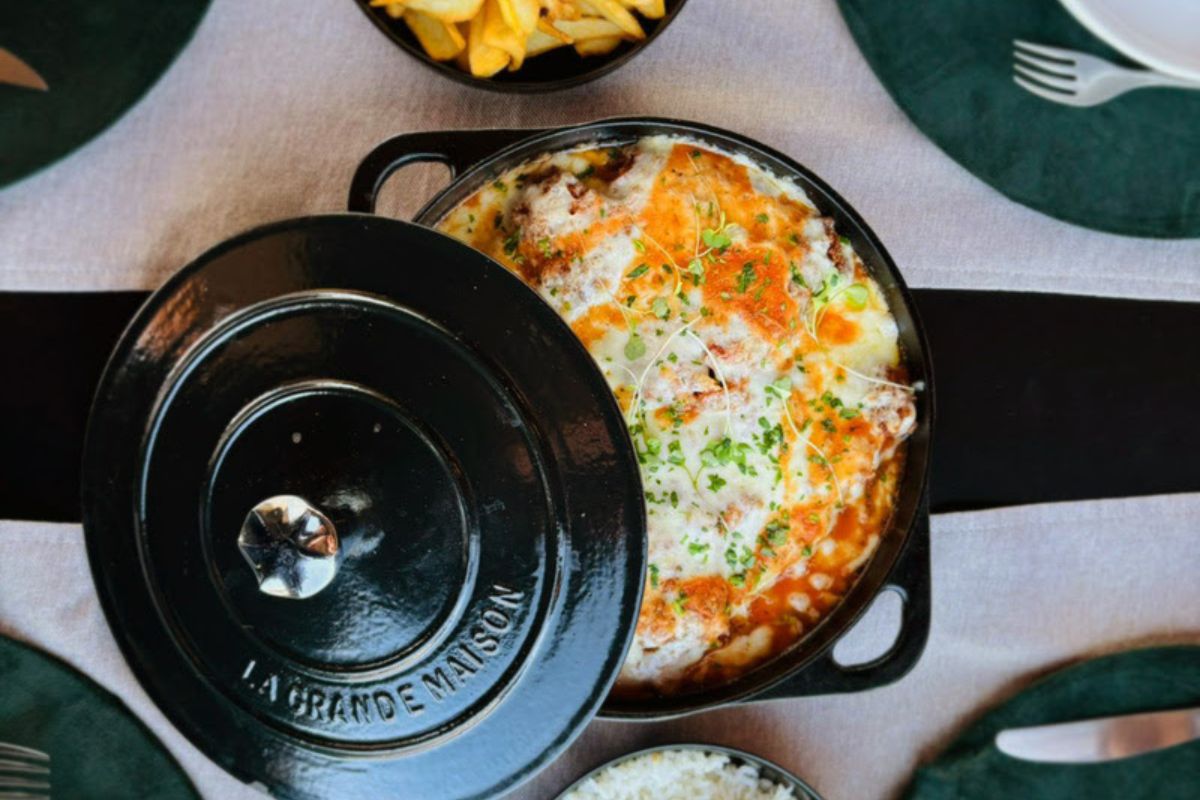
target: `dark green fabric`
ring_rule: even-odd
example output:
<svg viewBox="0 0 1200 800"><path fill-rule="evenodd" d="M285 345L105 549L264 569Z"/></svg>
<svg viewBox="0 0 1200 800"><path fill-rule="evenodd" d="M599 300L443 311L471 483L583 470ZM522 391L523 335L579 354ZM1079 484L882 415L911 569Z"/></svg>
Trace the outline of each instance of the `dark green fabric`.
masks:
<svg viewBox="0 0 1200 800"><path fill-rule="evenodd" d="M25 176L75 150L114 122L148 90L190 38L210 0L1 0L0 5L0 45L33 67L48 83L50 91L42 92L0 83L0 187Z"/></svg>
<svg viewBox="0 0 1200 800"><path fill-rule="evenodd" d="M1065 221L1109 232L1152 237L1200 237L1200 91L1141 89L1092 108L1070 108L1035 97L1013 83L1013 38L1083 51L1121 63L1129 64L1088 32L1053 0L839 0L844 19L872 68L897 103L923 133L969 171L1013 200ZM911 195L918 204L922 194L940 191L938 186L913 186Z"/></svg>
<svg viewBox="0 0 1200 800"><path fill-rule="evenodd" d="M183 771L151 733L115 697L66 664L5 637L0 637L0 741L35 748L50 755L52 797L94 800L198 800L198 795Z"/></svg>
<svg viewBox="0 0 1200 800"><path fill-rule="evenodd" d="M991 743L1001 729L1079 720L1085 718L1200 705L1200 647L1182 646L1133 651L1088 661L1056 673L1025 690L975 723L933 763L919 770L906 794L908 800L1001 800L1032 797L1041 800L1192 800L1200 796L1200 740L1119 761L1088 765L1049 765L1020 761L1001 754Z"/></svg>

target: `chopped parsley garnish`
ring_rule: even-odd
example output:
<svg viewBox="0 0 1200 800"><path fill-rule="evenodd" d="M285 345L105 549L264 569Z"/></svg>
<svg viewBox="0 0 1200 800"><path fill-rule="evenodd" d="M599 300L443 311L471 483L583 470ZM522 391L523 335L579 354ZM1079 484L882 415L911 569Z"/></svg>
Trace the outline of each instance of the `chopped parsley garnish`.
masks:
<svg viewBox="0 0 1200 800"><path fill-rule="evenodd" d="M652 587L657 588L659 583L659 569L657 565L652 562L649 566L649 574Z"/></svg>
<svg viewBox="0 0 1200 800"><path fill-rule="evenodd" d="M791 380L787 377L783 376L765 387L764 391L767 397L767 403L770 404L772 398L785 401L789 398L792 388Z"/></svg>
<svg viewBox="0 0 1200 800"><path fill-rule="evenodd" d="M701 555L706 554L709 549L709 545L695 542L693 542L688 544L688 550L691 555Z"/></svg>
<svg viewBox="0 0 1200 800"><path fill-rule="evenodd" d="M718 492L727 483L725 479L714 473L709 473L708 478L709 483L708 486L709 491Z"/></svg>
<svg viewBox="0 0 1200 800"><path fill-rule="evenodd" d="M759 447L760 452L767 456L773 449L784 441L784 435L782 425L778 423L772 427L765 417L760 417L758 421L763 432L760 436L756 435L755 440ZM777 460L775 457L771 457L773 461Z"/></svg>
<svg viewBox="0 0 1200 800"><path fill-rule="evenodd" d="M850 420L859 416L860 412L858 409L852 408L844 408L839 411L839 415L844 419Z"/></svg>
<svg viewBox="0 0 1200 800"><path fill-rule="evenodd" d="M773 546L780 546L787 542L788 536L789 525L786 520L774 520L767 524L765 530L767 541Z"/></svg>
<svg viewBox="0 0 1200 800"><path fill-rule="evenodd" d="M812 556L813 552L811 545L805 545L801 552L802 556L807 558Z"/></svg>
<svg viewBox="0 0 1200 800"><path fill-rule="evenodd" d="M702 464L707 467L732 464L736 465L742 474L754 476L758 473L753 466L747 464L746 456L752 449L750 444L743 442L734 443L728 436L719 441L711 443L700 452Z"/></svg>
<svg viewBox="0 0 1200 800"><path fill-rule="evenodd" d="M686 608L686 603L688 598L686 593L680 592L674 601L672 601L672 607L678 615L682 616Z"/></svg>
<svg viewBox="0 0 1200 800"><path fill-rule="evenodd" d="M517 251L519 246L521 235L521 230L519 227L510 232L503 242L503 248L506 255L512 257Z"/></svg>
<svg viewBox="0 0 1200 800"><path fill-rule="evenodd" d="M646 345L640 336L636 333L632 333L624 348L624 353L627 359L631 361L635 361L645 355L646 349Z"/></svg>
<svg viewBox="0 0 1200 800"><path fill-rule="evenodd" d="M507 192L507 185L500 180L495 180L492 185L495 189L503 193Z"/></svg>
<svg viewBox="0 0 1200 800"><path fill-rule="evenodd" d="M737 291L744 294L757 278L757 273L753 262L748 262L743 265L742 269L737 278Z"/></svg>
<svg viewBox="0 0 1200 800"><path fill-rule="evenodd" d="M703 241L706 246L715 250L722 252L732 244L731 238L722 230L704 229L701 235Z"/></svg>
<svg viewBox="0 0 1200 800"><path fill-rule="evenodd" d="M688 273L692 276L693 284L698 286L705 282L705 269L703 264L699 258L695 258L688 263L687 268Z"/></svg>
<svg viewBox="0 0 1200 800"><path fill-rule="evenodd" d="M645 244L639 239L633 240L633 244L638 253L645 253L646 249Z"/></svg>
<svg viewBox="0 0 1200 800"><path fill-rule="evenodd" d="M769 222L769 216L764 213L759 213L755 218L756 222L761 224L765 224Z"/></svg>
<svg viewBox="0 0 1200 800"><path fill-rule="evenodd" d="M551 248L550 238L544 237L538 240L537 245L544 257L549 258L551 257L553 252Z"/></svg>
<svg viewBox="0 0 1200 800"><path fill-rule="evenodd" d="M673 464L678 465L684 464L685 460L679 440L672 440L668 446L668 461Z"/></svg>
<svg viewBox="0 0 1200 800"><path fill-rule="evenodd" d="M642 263L637 266L626 275L627 279L635 279L647 273L649 269L649 265Z"/></svg>
<svg viewBox="0 0 1200 800"><path fill-rule="evenodd" d="M797 264L792 260L789 264L790 276L792 281L803 288L808 288L805 280Z"/></svg>
<svg viewBox="0 0 1200 800"><path fill-rule="evenodd" d="M666 408L666 412L674 428L678 428L681 427L684 421L683 417L678 407L674 402ZM673 361L676 359L668 359ZM675 355L673 352L671 355Z"/></svg>
<svg viewBox="0 0 1200 800"><path fill-rule="evenodd" d="M661 297L656 297L652 304L652 310L654 315L658 318L666 321L670 315L669 305L665 299Z"/></svg>
<svg viewBox="0 0 1200 800"><path fill-rule="evenodd" d="M827 432L830 433L836 433L836 426L834 422L828 418L826 418L821 421L822 428Z"/></svg>

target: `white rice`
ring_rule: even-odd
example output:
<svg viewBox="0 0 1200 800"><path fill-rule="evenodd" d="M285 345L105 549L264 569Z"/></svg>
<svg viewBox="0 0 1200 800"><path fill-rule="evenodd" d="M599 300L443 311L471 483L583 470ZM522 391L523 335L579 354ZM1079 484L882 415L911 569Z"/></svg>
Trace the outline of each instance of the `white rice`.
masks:
<svg viewBox="0 0 1200 800"><path fill-rule="evenodd" d="M563 796L560 800L796 800L792 790L760 776L758 769L750 765L734 763L727 754L697 750L667 750L650 753L619 762L600 771Z"/></svg>

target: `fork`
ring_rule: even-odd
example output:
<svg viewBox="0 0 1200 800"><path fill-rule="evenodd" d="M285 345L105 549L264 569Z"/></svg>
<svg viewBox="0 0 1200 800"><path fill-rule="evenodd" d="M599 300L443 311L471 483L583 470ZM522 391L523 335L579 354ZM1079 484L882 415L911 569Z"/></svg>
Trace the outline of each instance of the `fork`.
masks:
<svg viewBox="0 0 1200 800"><path fill-rule="evenodd" d="M1082 107L1098 105L1126 92L1141 88L1160 87L1187 89L1200 89L1200 83L1148 70L1127 69L1100 58L1073 50L1058 48L1014 39L1014 81L1020 86L1035 95L1051 101L1071 106Z"/></svg>
<svg viewBox="0 0 1200 800"><path fill-rule="evenodd" d="M48 754L32 748L0 741L0 800L44 800L50 797L50 758Z"/></svg>

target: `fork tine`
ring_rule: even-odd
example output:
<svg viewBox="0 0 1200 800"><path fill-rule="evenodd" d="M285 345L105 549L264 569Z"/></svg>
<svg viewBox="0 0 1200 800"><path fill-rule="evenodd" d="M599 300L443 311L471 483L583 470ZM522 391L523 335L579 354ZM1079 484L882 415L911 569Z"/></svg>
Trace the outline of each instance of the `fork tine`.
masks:
<svg viewBox="0 0 1200 800"><path fill-rule="evenodd" d="M0 773L5 773L50 774L50 768L43 764L34 762L0 759Z"/></svg>
<svg viewBox="0 0 1200 800"><path fill-rule="evenodd" d="M1014 56L1015 60L1029 65L1043 73L1069 79L1076 79L1076 75L1069 66L1057 61L1047 59L1018 50L1014 50Z"/></svg>
<svg viewBox="0 0 1200 800"><path fill-rule="evenodd" d="M1023 40L1015 39L1013 41L1016 48L1028 51L1049 58L1067 62L1069 64L1074 64L1076 60L1076 53L1070 50L1063 49L1029 42Z"/></svg>
<svg viewBox="0 0 1200 800"><path fill-rule="evenodd" d="M0 742L0 756L30 759L46 762L50 761L49 755L41 751L31 748L4 742Z"/></svg>
<svg viewBox="0 0 1200 800"><path fill-rule="evenodd" d="M1042 87L1038 84L1025 79L1018 75L1014 75L1013 78L1016 83L1027 91L1044 99L1061 104L1072 105L1080 105L1075 99L1074 95Z"/></svg>
<svg viewBox="0 0 1200 800"><path fill-rule="evenodd" d="M1074 80L1051 76L1020 64L1014 64L1014 70L1034 82L1051 89L1055 89L1067 94L1075 94L1077 90L1077 85Z"/></svg>
<svg viewBox="0 0 1200 800"><path fill-rule="evenodd" d="M22 778L13 778L0 776L0 789L27 790L49 790L51 787L50 783L40 780L33 780Z"/></svg>

